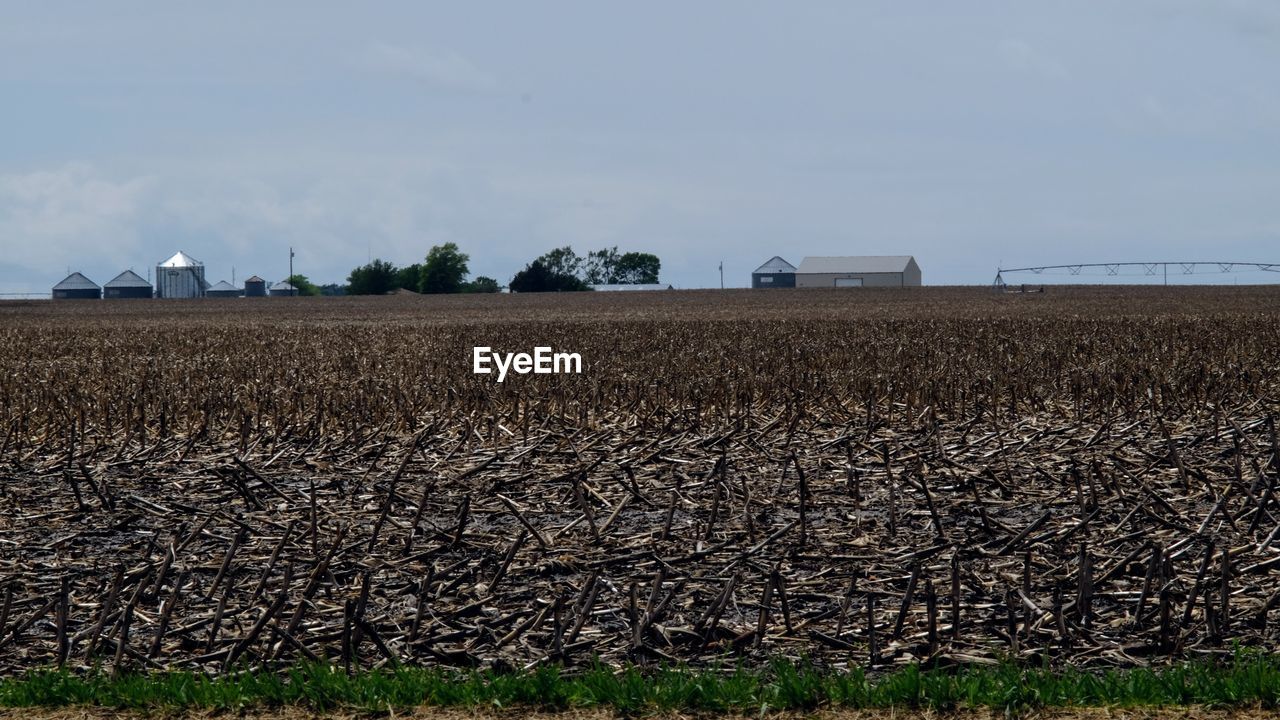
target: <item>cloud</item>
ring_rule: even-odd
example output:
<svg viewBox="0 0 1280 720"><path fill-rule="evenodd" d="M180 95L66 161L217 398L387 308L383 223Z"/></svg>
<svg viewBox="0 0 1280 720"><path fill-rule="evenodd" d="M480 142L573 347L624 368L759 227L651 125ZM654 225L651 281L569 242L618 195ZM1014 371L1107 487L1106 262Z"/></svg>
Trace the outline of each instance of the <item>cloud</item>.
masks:
<svg viewBox="0 0 1280 720"><path fill-rule="evenodd" d="M456 52L449 50L431 50L381 43L374 43L364 49L357 59L357 64L365 69L409 77L428 85L445 89L481 92L493 90L498 84L495 77Z"/></svg>
<svg viewBox="0 0 1280 720"><path fill-rule="evenodd" d="M0 237L5 238L5 253L10 276L25 273L41 280L50 273L57 274L69 267L74 270L104 264L119 265L140 243L139 221L148 198L155 190L155 179L147 175L120 180L104 179L91 165L71 164L52 170L0 175ZM29 284L23 283L14 292L35 291Z"/></svg>
<svg viewBox="0 0 1280 720"><path fill-rule="evenodd" d="M1062 63L1046 55L1033 47L1026 41L1019 39L1006 39L1000 43L998 50L1001 57L1009 66L1018 72L1052 80L1063 80L1069 78L1069 73Z"/></svg>
<svg viewBox="0 0 1280 720"><path fill-rule="evenodd" d="M1246 37L1273 39L1280 34L1280 7L1270 0L1191 0L1191 5L1210 15L1218 15L1234 30L1239 34Z"/></svg>
<svg viewBox="0 0 1280 720"><path fill-rule="evenodd" d="M1144 9L1149 16L1161 22L1176 20L1184 22L1198 30L1209 28L1225 29L1240 39L1257 43L1261 46L1268 46L1273 49L1280 48L1274 41L1280 34L1280 6L1272 0L1142 0L1135 5Z"/></svg>
<svg viewBox="0 0 1280 720"><path fill-rule="evenodd" d="M530 256L523 245L529 227L543 225L536 203L493 186L485 172L433 167L427 161L407 169L398 157L351 157L329 163L305 163L241 156L216 162L176 164L151 175L133 177L84 163L0 176L0 293L44 293L69 270L82 272L100 284L127 267L140 273L179 249L204 262L210 281L253 274L276 280L287 272L288 246L297 249L295 269L319 282L343 281L350 269L374 256L405 264L421 260L430 246L454 240L475 258L472 271L505 277Z"/></svg>

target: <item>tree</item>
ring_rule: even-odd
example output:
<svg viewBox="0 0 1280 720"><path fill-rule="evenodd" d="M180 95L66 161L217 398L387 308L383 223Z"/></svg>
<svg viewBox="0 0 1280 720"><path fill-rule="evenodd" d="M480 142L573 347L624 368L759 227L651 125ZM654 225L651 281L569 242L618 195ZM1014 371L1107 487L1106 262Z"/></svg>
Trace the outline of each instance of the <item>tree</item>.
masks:
<svg viewBox="0 0 1280 720"><path fill-rule="evenodd" d="M456 243L449 242L438 246L433 246L427 255L421 271L418 288L421 293L455 293L461 291L464 280L468 274L469 255L460 252Z"/></svg>
<svg viewBox="0 0 1280 720"><path fill-rule="evenodd" d="M478 276L472 282L468 283L464 286L464 292L473 293L497 293L500 287L496 279L485 276Z"/></svg>
<svg viewBox="0 0 1280 720"><path fill-rule="evenodd" d="M294 287L297 295L310 296L317 296L321 294L320 288L310 282L305 275L296 274L289 277L286 281Z"/></svg>
<svg viewBox="0 0 1280 720"><path fill-rule="evenodd" d="M569 245L543 254L514 277L510 286L513 292L534 292L580 290L589 290L592 284L649 284L658 282L661 260L651 253L630 252L620 255L616 246L589 252L585 258L578 256Z"/></svg>
<svg viewBox="0 0 1280 720"><path fill-rule="evenodd" d="M354 295L379 295L388 293L398 287L398 271L393 263L379 259L375 259L368 264L354 269L347 278L347 286L346 293Z"/></svg>
<svg viewBox="0 0 1280 720"><path fill-rule="evenodd" d="M617 282L614 278L619 257L617 246L611 248L588 252L584 267L583 280L589 284L609 284Z"/></svg>
<svg viewBox="0 0 1280 720"><path fill-rule="evenodd" d="M553 272L540 257L528 265L514 276L510 284L510 289L514 292L541 292L590 290L591 288L575 276Z"/></svg>
<svg viewBox="0 0 1280 720"><path fill-rule="evenodd" d="M580 277L579 273L582 268L583 260L574 252L570 246L566 246L551 251L538 258L551 274L574 277Z"/></svg>
<svg viewBox="0 0 1280 720"><path fill-rule="evenodd" d="M514 276L509 285L513 292L545 292L553 290L553 275L541 260L535 260Z"/></svg>
<svg viewBox="0 0 1280 720"><path fill-rule="evenodd" d="M629 252L620 256L617 260L613 282L624 284L650 284L659 283L660 261L657 256L649 253Z"/></svg>
<svg viewBox="0 0 1280 720"><path fill-rule="evenodd" d="M347 295L346 286L335 283L329 283L318 287L322 296L342 296Z"/></svg>
<svg viewBox="0 0 1280 720"><path fill-rule="evenodd" d="M414 292L418 292L423 272L423 265L417 263L400 269L396 272L395 283L395 289L406 289Z"/></svg>

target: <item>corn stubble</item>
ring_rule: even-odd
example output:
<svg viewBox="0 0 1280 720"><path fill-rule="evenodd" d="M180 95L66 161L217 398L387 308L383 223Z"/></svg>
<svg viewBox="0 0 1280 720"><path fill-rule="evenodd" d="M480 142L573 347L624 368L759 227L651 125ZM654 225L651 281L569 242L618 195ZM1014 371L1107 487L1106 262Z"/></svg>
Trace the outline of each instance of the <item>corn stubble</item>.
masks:
<svg viewBox="0 0 1280 720"><path fill-rule="evenodd" d="M914 292L758 292L64 304L0 305L0 674L44 666L220 670L322 661L353 669L402 664L526 668L545 663L747 662L806 658L827 666L885 668L914 661L1128 666L1226 654L1236 645L1274 647L1280 590L1280 450L1274 418L1280 408L1280 292L1259 289L1066 289L1033 297L936 288ZM524 352L538 344L583 354L583 375L513 377L501 384L470 371L472 345Z"/></svg>

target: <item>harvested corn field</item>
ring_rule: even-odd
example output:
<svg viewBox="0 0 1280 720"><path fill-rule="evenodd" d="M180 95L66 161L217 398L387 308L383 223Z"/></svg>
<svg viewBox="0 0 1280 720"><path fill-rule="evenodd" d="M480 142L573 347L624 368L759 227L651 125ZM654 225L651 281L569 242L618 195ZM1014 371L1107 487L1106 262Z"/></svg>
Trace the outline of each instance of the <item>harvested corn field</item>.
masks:
<svg viewBox="0 0 1280 720"><path fill-rule="evenodd" d="M776 656L875 671L915 661L1130 666L1230 653L1235 645L1273 647L1280 635L1280 441L1280 293L1273 289L1075 289L1012 297L977 290L616 293L568 295L0 305L0 674L47 666L212 670L324 660L352 667L410 664L523 669L545 663L763 663ZM581 375L473 375L472 347L518 353L541 345L582 354Z"/></svg>

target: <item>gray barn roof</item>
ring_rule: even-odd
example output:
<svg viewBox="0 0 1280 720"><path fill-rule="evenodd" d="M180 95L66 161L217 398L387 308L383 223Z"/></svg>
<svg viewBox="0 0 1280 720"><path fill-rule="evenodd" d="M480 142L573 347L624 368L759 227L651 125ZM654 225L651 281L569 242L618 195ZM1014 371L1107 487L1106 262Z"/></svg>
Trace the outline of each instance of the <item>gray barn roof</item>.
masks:
<svg viewBox="0 0 1280 720"><path fill-rule="evenodd" d="M290 290L296 290L296 288L287 281L280 281L270 286L269 290L279 290L283 291Z"/></svg>
<svg viewBox="0 0 1280 720"><path fill-rule="evenodd" d="M79 272L74 272L53 287L53 290L84 290L86 289L99 290L100 288L97 284L90 280Z"/></svg>
<svg viewBox="0 0 1280 720"><path fill-rule="evenodd" d="M752 272L756 274L781 273L795 272L796 268L787 261L779 256L775 256Z"/></svg>
<svg viewBox="0 0 1280 720"><path fill-rule="evenodd" d="M111 288L123 288L127 287L152 288L151 284L130 270L126 270L107 283L104 287Z"/></svg>
<svg viewBox="0 0 1280 720"><path fill-rule="evenodd" d="M179 251L166 260L158 264L159 267L171 267L175 268L186 267L199 267L204 264L187 255L183 252Z"/></svg>
<svg viewBox="0 0 1280 720"><path fill-rule="evenodd" d="M800 274L843 273L904 273L913 260L912 256L815 256L804 258L796 272Z"/></svg>

